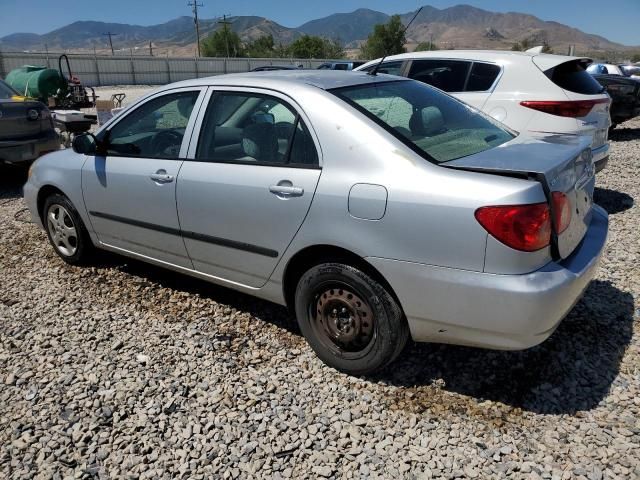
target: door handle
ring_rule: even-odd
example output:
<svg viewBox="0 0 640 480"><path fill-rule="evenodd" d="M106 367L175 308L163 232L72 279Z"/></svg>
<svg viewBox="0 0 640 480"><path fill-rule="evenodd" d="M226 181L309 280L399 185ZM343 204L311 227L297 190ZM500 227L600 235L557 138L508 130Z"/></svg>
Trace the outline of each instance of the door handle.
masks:
<svg viewBox="0 0 640 480"><path fill-rule="evenodd" d="M162 169L160 170L159 170L155 173L150 175L151 180L155 181L154 182L163 184L165 183L169 183L173 182L174 178L174 176L169 174L167 174L166 170Z"/></svg>
<svg viewBox="0 0 640 480"><path fill-rule="evenodd" d="M279 196L288 197L298 197L304 195L304 188L300 187L285 185L273 185L269 187L269 191Z"/></svg>

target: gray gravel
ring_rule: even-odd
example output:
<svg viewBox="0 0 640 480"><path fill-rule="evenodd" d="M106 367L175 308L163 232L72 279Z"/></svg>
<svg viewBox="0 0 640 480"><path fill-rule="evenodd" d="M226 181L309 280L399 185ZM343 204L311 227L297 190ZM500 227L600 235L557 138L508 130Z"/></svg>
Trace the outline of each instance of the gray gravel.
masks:
<svg viewBox="0 0 640 480"><path fill-rule="evenodd" d="M118 257L105 255L94 268L73 268L60 261L23 210L18 176L3 172L0 176L0 272L0 478L22 478L478 478L587 479L640 478L640 326L637 306L640 283L639 200L640 121L627 123L613 135L613 153L608 169L599 177L596 198L611 214L611 233L605 257L596 280L550 340L524 353L493 352L452 346L411 345L390 370L373 379L350 378L324 366L296 332L282 308L231 291Z"/></svg>

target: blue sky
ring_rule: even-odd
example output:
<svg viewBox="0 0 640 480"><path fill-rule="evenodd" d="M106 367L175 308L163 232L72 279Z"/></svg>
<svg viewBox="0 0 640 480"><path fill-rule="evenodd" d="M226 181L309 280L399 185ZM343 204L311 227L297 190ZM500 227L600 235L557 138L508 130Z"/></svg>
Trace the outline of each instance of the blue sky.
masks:
<svg viewBox="0 0 640 480"><path fill-rule="evenodd" d="M202 0L205 6L201 8L201 17L209 18L224 14L265 16L288 27L295 27L309 20L338 12L347 12L363 7L390 13L405 13L425 4L441 8L463 3L494 11L515 11L533 14L543 19L561 22L588 32L605 36L611 40L630 45L640 45L640 0L520 0L461 0L457 1L441 0L422 1L412 0L324 0L320 2L307 2L299 0L272 0L268 1L248 0ZM94 20L145 25L161 23L181 15L190 15L186 0L116 0L80 2L76 0L0 0L0 36L18 32L44 33L77 20Z"/></svg>

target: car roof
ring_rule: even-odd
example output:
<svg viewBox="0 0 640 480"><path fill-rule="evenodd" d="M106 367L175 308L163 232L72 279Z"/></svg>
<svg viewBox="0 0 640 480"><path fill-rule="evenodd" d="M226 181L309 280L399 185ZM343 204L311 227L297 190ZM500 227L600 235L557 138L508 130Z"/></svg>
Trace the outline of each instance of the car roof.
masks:
<svg viewBox="0 0 640 480"><path fill-rule="evenodd" d="M404 80L395 76L383 74L371 75L364 72L324 70L276 70L270 71L238 73L221 75L184 81L167 85L165 89L195 86L233 86L280 89L285 90L294 86L314 87L326 90L342 87Z"/></svg>
<svg viewBox="0 0 640 480"><path fill-rule="evenodd" d="M551 54L515 51L491 50L438 50L434 51L425 51L406 53L385 57L385 61L394 60L422 59L435 58L465 59L499 63L502 61L531 61L535 56L536 62L545 66L545 69L568 61L584 59L585 60L591 60L586 58ZM381 60L379 59L367 63L367 65Z"/></svg>

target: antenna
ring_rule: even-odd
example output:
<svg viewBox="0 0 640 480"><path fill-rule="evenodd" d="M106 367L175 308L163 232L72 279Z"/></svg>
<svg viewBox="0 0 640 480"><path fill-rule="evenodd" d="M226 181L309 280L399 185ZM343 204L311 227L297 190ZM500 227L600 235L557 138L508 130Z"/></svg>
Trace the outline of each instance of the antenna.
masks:
<svg viewBox="0 0 640 480"><path fill-rule="evenodd" d="M383 62L387 56L388 55L384 55L381 59L379 63L368 73L369 75L376 76L379 69ZM403 38L404 36L410 26L420 13L424 7L420 7L408 24L406 26L402 33Z"/></svg>
<svg viewBox="0 0 640 480"><path fill-rule="evenodd" d="M197 52L199 57L201 56L200 41L199 25L198 14L198 7L204 7L204 4L200 3L196 0L192 1L194 2L189 2L187 5L192 7L192 9L194 16L194 21L196 33Z"/></svg>

